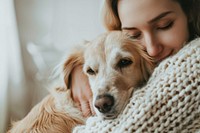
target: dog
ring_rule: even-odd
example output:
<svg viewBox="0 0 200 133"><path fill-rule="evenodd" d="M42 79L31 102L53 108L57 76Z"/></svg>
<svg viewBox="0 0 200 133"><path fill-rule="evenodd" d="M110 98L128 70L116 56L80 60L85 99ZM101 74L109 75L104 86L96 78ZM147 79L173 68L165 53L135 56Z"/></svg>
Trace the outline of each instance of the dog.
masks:
<svg viewBox="0 0 200 133"><path fill-rule="evenodd" d="M85 74L88 76L89 82L93 95L93 104L96 114L103 119L112 119L116 118L126 105L133 91L146 83L154 68L153 58L149 57L143 46L138 43L120 31L113 31L102 34L92 41L87 41L77 46L80 46L74 50L65 60L63 64L63 72L62 70L64 84L59 86L54 89L39 103L32 109L24 119L13 123L13 127L7 133L55 133L70 133L75 126L84 124L87 118L84 118L80 110L76 106L71 96L71 73L74 68L81 65Z"/></svg>

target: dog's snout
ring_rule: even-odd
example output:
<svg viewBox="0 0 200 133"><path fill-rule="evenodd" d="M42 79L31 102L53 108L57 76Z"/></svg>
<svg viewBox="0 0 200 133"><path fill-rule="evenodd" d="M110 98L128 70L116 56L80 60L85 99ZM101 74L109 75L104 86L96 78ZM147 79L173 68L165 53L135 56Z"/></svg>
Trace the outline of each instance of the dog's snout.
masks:
<svg viewBox="0 0 200 133"><path fill-rule="evenodd" d="M98 112L105 113L109 112L112 108L114 104L114 97L110 95L106 94L105 95L101 95L97 96L95 103L95 107L100 111Z"/></svg>

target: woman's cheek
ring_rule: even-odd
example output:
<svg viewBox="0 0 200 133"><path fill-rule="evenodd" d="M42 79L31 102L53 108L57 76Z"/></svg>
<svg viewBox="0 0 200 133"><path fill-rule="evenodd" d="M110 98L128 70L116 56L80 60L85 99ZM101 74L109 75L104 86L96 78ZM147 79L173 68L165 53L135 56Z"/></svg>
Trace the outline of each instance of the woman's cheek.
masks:
<svg viewBox="0 0 200 133"><path fill-rule="evenodd" d="M181 49L183 45L186 41L187 43L188 38L189 34L188 36L188 31L186 29L182 29L177 26L175 26L175 27L167 32L166 30L166 34L163 36L166 43L164 44L167 46L171 48L178 49L179 51L180 47Z"/></svg>

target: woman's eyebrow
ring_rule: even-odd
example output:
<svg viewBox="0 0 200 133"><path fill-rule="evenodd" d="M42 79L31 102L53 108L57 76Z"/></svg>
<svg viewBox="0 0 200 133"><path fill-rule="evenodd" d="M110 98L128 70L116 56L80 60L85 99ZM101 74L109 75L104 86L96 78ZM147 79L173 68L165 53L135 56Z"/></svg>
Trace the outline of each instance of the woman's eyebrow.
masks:
<svg viewBox="0 0 200 133"><path fill-rule="evenodd" d="M150 24L155 22L168 15L168 14L175 13L172 11L166 11L168 12L164 12L160 14L154 18L147 22L148 23ZM132 27L122 27L122 30L135 30L138 28Z"/></svg>
<svg viewBox="0 0 200 133"><path fill-rule="evenodd" d="M173 11L166 11L168 12L164 12L160 14L154 18L147 22L150 23L148 24L153 23L168 15L169 14L173 13Z"/></svg>

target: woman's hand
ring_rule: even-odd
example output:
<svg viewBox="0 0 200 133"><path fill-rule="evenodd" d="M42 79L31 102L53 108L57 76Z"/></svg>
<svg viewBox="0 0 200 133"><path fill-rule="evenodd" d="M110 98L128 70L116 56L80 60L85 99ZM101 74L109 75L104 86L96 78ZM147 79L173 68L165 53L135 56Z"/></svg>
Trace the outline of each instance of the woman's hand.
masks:
<svg viewBox="0 0 200 133"><path fill-rule="evenodd" d="M92 103L92 92L90 88L89 82L87 76L83 73L82 66L76 66L72 72L71 88L72 90L72 97L75 102L78 106L78 107L81 111L82 112L84 117L88 117L95 114Z"/></svg>

